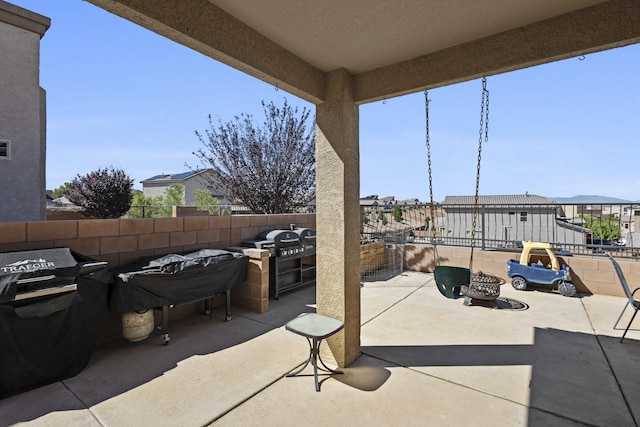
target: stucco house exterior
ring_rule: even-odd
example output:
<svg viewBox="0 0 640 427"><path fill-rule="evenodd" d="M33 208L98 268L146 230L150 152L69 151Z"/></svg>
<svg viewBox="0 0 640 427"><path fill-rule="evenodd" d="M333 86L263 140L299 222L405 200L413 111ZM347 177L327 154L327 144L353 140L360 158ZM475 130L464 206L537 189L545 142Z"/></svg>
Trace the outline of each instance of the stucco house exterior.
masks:
<svg viewBox="0 0 640 427"><path fill-rule="evenodd" d="M46 149L46 92L39 86L40 66L40 40L50 26L50 19L35 13L0 0L0 182L12 185L0 185L0 222L27 221L40 221L46 219L46 192L45 171Z"/></svg>
<svg viewBox="0 0 640 427"><path fill-rule="evenodd" d="M194 195L194 191L204 189L209 191L209 182L215 178L213 169L204 169L202 170L191 171L173 174L160 174L141 181L143 188L143 194L148 197L153 197L162 196L167 188L173 185L179 184L184 186L184 194L187 205L191 205L195 202ZM222 205L231 204L227 197L224 190L220 186L216 186L211 192L211 195L219 200Z"/></svg>

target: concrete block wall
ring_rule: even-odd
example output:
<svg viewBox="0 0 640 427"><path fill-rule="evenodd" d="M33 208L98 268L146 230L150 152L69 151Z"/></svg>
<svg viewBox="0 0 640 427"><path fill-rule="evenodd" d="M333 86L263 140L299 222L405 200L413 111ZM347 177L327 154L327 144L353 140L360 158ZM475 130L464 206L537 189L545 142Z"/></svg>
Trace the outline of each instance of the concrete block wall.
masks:
<svg viewBox="0 0 640 427"><path fill-rule="evenodd" d="M172 206L172 217L183 217L204 216L210 216L209 210L200 210L195 206Z"/></svg>
<svg viewBox="0 0 640 427"><path fill-rule="evenodd" d="M269 308L269 251L257 249L241 249L244 254L250 256L247 274L247 279L242 283L235 286L232 291L232 302L238 305L260 314L267 312Z"/></svg>
<svg viewBox="0 0 640 427"><path fill-rule="evenodd" d="M255 239L256 235L263 231L279 228L289 228L292 223L297 226L315 229L315 214L279 214L275 215L254 215L132 219L80 220L28 222L0 222L0 252L7 252L59 247L66 247L94 259L107 262L111 269L130 263L141 257L196 250L205 248L216 249L239 247L243 240ZM242 306L258 313L265 313L269 307L269 271L268 252L254 249L243 250L250 258L247 281L234 287L232 291L232 304ZM181 316L200 310L200 304L192 304L175 311L172 317ZM107 330L119 328L118 320L109 315ZM102 334L104 338L113 332Z"/></svg>
<svg viewBox="0 0 640 427"><path fill-rule="evenodd" d="M592 255L573 255L558 257L561 263L568 265L571 270L572 281L579 292L590 294L597 294L624 297L623 291L614 269L608 257ZM438 246L436 250L437 264L435 260L433 247L429 245L405 245L404 267L406 270L432 272L435 265L446 265L469 268L470 249L444 246ZM495 250L483 250L476 248L473 255L473 270L493 274L506 280L506 284L510 286L510 280L507 275L507 260L512 259L519 259L520 253ZM629 285L633 289L640 287L640 262L632 259L621 258L617 260Z"/></svg>
<svg viewBox="0 0 640 427"><path fill-rule="evenodd" d="M299 227L315 228L315 214L280 214L278 215L253 215L164 218L49 221L33 222L0 222L0 252L14 251L58 247L67 247L95 259L108 262L110 267L116 267L127 264L140 257L194 250L205 248L220 249L240 245L243 240L254 239L259 232L276 228L289 228L291 223Z"/></svg>

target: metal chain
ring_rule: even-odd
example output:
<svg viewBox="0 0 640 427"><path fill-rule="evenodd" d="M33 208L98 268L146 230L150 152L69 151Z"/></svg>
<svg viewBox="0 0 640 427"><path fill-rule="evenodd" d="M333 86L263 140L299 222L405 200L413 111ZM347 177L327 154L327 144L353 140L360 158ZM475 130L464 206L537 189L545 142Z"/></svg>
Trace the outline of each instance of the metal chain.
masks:
<svg viewBox="0 0 640 427"><path fill-rule="evenodd" d="M424 93L425 97L425 101L426 135L426 144L427 150L428 170L429 188L430 200L430 219L431 223L430 226L432 233L432 238L434 237L435 225L434 211L433 192L432 169L430 146L429 118L429 107L428 90L425 90Z"/></svg>
<svg viewBox="0 0 640 427"><path fill-rule="evenodd" d="M481 101L480 124L478 148L477 165L476 181L474 202L472 228L471 239L471 252L469 268L472 272L473 254L475 243L475 236L477 224L478 208L479 190L480 176L481 160L483 137L486 144L488 142L489 122L489 92L486 87L487 80L485 76L482 81L483 88Z"/></svg>

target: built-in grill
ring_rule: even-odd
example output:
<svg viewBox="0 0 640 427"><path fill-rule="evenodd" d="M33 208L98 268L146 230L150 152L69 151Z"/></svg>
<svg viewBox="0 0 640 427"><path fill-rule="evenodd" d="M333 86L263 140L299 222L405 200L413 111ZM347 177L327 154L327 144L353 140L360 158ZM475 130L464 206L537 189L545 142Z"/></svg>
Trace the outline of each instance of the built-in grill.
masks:
<svg viewBox="0 0 640 427"><path fill-rule="evenodd" d="M296 228L293 224L290 229L276 229L262 232L257 235L255 240L243 241L241 246L269 250L270 254L270 293L275 299L279 299L279 294L302 286L315 283L315 271L316 235L314 231L308 228Z"/></svg>
<svg viewBox="0 0 640 427"><path fill-rule="evenodd" d="M301 243L304 247L304 253L308 255L315 255L316 247L316 232L308 228L297 228L292 230L300 236Z"/></svg>

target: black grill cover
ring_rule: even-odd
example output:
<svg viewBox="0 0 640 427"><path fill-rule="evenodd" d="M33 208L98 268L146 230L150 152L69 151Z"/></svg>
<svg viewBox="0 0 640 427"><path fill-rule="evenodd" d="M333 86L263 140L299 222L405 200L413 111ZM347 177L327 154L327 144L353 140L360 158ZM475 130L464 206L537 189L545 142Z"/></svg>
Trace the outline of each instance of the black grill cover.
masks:
<svg viewBox="0 0 640 427"><path fill-rule="evenodd" d="M109 310L122 313L142 310L197 301L221 293L246 280L249 257L243 254L221 250L204 249L199 251L185 254L171 254L158 258L141 258L132 264L118 268L109 303Z"/></svg>
<svg viewBox="0 0 640 427"><path fill-rule="evenodd" d="M5 397L71 377L76 375L87 365L94 349L107 306L108 287L113 277L104 263L97 269L94 261L66 248L51 249L4 253L0 253L0 399ZM75 283L78 290L67 292L13 301L17 293ZM44 278L25 285L19 284L18 279ZM94 266L84 272L82 266L86 263Z"/></svg>

